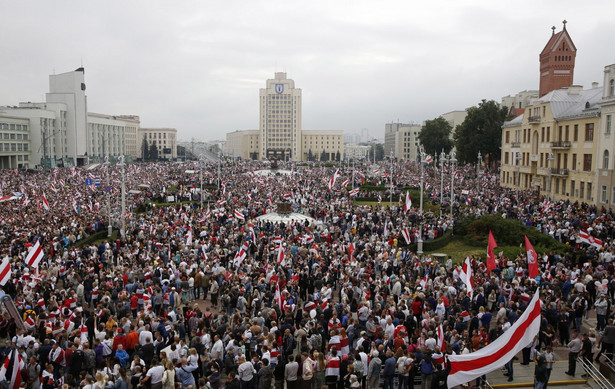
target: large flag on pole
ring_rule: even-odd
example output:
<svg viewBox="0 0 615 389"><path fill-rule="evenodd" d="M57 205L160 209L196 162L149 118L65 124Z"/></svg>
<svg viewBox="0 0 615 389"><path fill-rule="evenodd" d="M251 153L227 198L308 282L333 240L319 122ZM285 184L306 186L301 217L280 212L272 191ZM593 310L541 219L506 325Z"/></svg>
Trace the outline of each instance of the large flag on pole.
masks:
<svg viewBox="0 0 615 389"><path fill-rule="evenodd" d="M497 245L497 244L490 229L489 231L488 243L487 250L487 256L486 260L487 270L490 271L496 268L497 267L496 263L494 250Z"/></svg>
<svg viewBox="0 0 615 389"><path fill-rule="evenodd" d="M527 257L529 276L531 278L537 277L539 273L537 261L537 254L526 235L525 238L525 245Z"/></svg>
<svg viewBox="0 0 615 389"><path fill-rule="evenodd" d="M337 179L337 178L341 176L341 174L339 170L336 170L336 171L330 180L328 187L331 191L335 184L335 182Z"/></svg>
<svg viewBox="0 0 615 389"><path fill-rule="evenodd" d="M481 349L470 354L458 355L450 355L449 359L451 367L447 380L447 386L450 388L469 382L483 375L487 374L500 368L508 362L520 351L525 347L530 344L538 333L540 328L541 308L539 297L539 290L537 290L527 308L518 320L505 332L492 343Z"/></svg>

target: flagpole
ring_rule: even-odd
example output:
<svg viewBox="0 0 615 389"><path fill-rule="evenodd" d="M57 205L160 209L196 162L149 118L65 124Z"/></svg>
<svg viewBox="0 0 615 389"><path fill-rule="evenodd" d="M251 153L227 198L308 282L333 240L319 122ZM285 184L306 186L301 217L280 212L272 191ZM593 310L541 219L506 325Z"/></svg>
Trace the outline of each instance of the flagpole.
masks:
<svg viewBox="0 0 615 389"><path fill-rule="evenodd" d="M424 153L422 145L420 148L420 180L420 211L419 236L417 244L417 254L423 254L423 240L422 236L423 232L423 195L424 173L423 165L424 159Z"/></svg>
<svg viewBox="0 0 615 389"><path fill-rule="evenodd" d="M451 233L453 233L454 225L453 214L454 192L454 183L455 169L455 165L457 161L456 159L455 152L451 151L450 157L451 169L451 192L450 199L451 197L450 204L450 213Z"/></svg>
<svg viewBox="0 0 615 389"><path fill-rule="evenodd" d="M440 218L442 218L443 210L442 211L443 205L443 191L444 173L446 158L446 154L442 148L442 151L440 155L441 177L440 199Z"/></svg>
<svg viewBox="0 0 615 389"><path fill-rule="evenodd" d="M393 150L391 150L390 155L391 164L390 177L390 208L392 208L392 204L393 186Z"/></svg>
<svg viewBox="0 0 615 389"><path fill-rule="evenodd" d="M110 199L110 192L106 190L109 188L110 182L110 161L108 153L105 157L105 163L107 166L107 173L106 178L107 184L105 190L107 193L106 198L107 196L108 223L108 237L112 237L112 221Z"/></svg>
<svg viewBox="0 0 615 389"><path fill-rule="evenodd" d="M122 238L125 238L126 224L126 215L125 217L126 209L125 184L125 156L123 155L119 157L120 161L118 165L120 166L121 170L121 229L120 234Z"/></svg>

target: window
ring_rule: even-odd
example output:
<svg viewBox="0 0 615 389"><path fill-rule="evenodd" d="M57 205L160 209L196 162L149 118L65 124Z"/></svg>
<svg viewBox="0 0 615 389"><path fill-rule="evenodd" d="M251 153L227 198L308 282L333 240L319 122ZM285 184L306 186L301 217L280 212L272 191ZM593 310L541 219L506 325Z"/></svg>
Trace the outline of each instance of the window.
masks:
<svg viewBox="0 0 615 389"><path fill-rule="evenodd" d="M612 189L611 199L611 203L615 204L615 186L613 186Z"/></svg>
<svg viewBox="0 0 615 389"><path fill-rule="evenodd" d="M601 202L603 203L607 203L607 187L608 186L604 185L602 186L601 187Z"/></svg>
<svg viewBox="0 0 615 389"><path fill-rule="evenodd" d="M506 143L510 143L510 131L506 131L505 136L505 141Z"/></svg>
<svg viewBox="0 0 615 389"><path fill-rule="evenodd" d="M581 200L582 199L584 198L585 188L585 182L581 181L580 184L580 188L578 196Z"/></svg>
<svg viewBox="0 0 615 389"><path fill-rule="evenodd" d="M577 155L576 153L572 155L572 161L571 170L577 170Z"/></svg>
<svg viewBox="0 0 615 389"><path fill-rule="evenodd" d="M609 167L609 152L608 150L604 150L603 157L603 169L608 169Z"/></svg>
<svg viewBox="0 0 615 389"><path fill-rule="evenodd" d="M562 179L562 186L561 191L562 195L564 195L568 196L568 194L566 192L566 179Z"/></svg>
<svg viewBox="0 0 615 389"><path fill-rule="evenodd" d="M584 154L583 157L583 170L586 171L591 171L592 163L592 154Z"/></svg>
<svg viewBox="0 0 615 389"><path fill-rule="evenodd" d="M569 125L566 125L565 128L565 140L568 141L569 141Z"/></svg>
<svg viewBox="0 0 615 389"><path fill-rule="evenodd" d="M549 142L550 140L550 127L547 127L546 137L546 141Z"/></svg>
<svg viewBox="0 0 615 389"><path fill-rule="evenodd" d="M577 196L575 192L576 188L575 190L575 181L573 180L571 180L571 196L575 197Z"/></svg>
<svg viewBox="0 0 615 389"><path fill-rule="evenodd" d="M614 96L615 94L615 80L613 79L611 79L609 83L609 94L610 96Z"/></svg>
<svg viewBox="0 0 615 389"><path fill-rule="evenodd" d="M559 178L556 178L555 181L555 194L559 194L559 185L560 181Z"/></svg>
<svg viewBox="0 0 615 389"><path fill-rule="evenodd" d="M592 123L586 123L585 130L585 141L593 141L594 129L594 124Z"/></svg>
<svg viewBox="0 0 615 389"><path fill-rule="evenodd" d="M578 141L578 126L576 123L574 126L573 136L573 140L574 142Z"/></svg>
<svg viewBox="0 0 615 389"><path fill-rule="evenodd" d="M541 142L544 142L545 140L545 127L542 127L541 132Z"/></svg>
<svg viewBox="0 0 615 389"><path fill-rule="evenodd" d="M606 135L610 135L611 131L612 119L612 115L606 115L606 124L605 133Z"/></svg>
<svg viewBox="0 0 615 389"><path fill-rule="evenodd" d="M587 184L587 194L586 198L589 200L593 200L592 191L592 184L593 183L589 182Z"/></svg>

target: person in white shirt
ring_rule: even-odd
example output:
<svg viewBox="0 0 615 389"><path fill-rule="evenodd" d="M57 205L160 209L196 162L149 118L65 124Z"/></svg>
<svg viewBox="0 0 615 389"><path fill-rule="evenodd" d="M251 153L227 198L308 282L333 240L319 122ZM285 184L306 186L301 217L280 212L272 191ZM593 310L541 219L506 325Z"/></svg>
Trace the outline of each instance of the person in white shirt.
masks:
<svg viewBox="0 0 615 389"><path fill-rule="evenodd" d="M151 385L151 389L160 389L162 386L162 380L165 369L164 366L158 365L156 361L151 368L147 371L146 376L141 379L142 383L150 381Z"/></svg>
<svg viewBox="0 0 615 389"><path fill-rule="evenodd" d="M250 361L246 361L245 357L241 356L238 361L239 362L238 371L238 377L242 384L242 387L249 385L253 378L256 372L253 365Z"/></svg>
<svg viewBox="0 0 615 389"><path fill-rule="evenodd" d="M142 347L143 346L146 344L146 339L154 339L152 332L151 333L149 324L145 326L145 330L140 332L139 335L139 343Z"/></svg>
<svg viewBox="0 0 615 389"><path fill-rule="evenodd" d="M224 346L218 335L215 335L214 340L214 345L212 346L211 353L214 359L222 359L224 350Z"/></svg>

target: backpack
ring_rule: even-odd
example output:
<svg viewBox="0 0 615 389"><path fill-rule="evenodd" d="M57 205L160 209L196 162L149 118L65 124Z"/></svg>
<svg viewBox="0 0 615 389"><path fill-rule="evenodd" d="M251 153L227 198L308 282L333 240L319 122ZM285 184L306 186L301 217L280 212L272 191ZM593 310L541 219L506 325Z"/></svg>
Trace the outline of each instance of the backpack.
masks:
<svg viewBox="0 0 615 389"><path fill-rule="evenodd" d="M421 373L426 375L430 375L433 374L434 370L433 364L431 361L423 360L421 363Z"/></svg>

